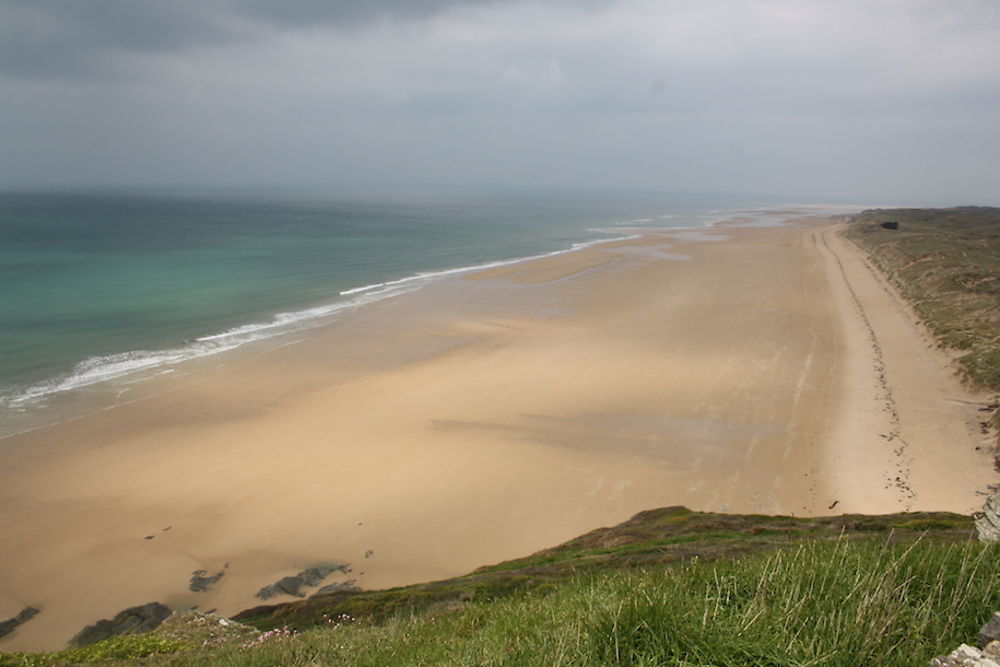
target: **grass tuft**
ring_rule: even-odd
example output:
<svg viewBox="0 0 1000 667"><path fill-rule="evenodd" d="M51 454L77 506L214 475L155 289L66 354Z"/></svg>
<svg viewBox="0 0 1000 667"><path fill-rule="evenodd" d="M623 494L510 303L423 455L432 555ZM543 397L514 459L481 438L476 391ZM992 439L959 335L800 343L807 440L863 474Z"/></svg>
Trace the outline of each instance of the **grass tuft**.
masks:
<svg viewBox="0 0 1000 667"><path fill-rule="evenodd" d="M184 642L165 639L147 634L126 636L112 638L84 647L44 654L0 654L0 666L44 667L55 665L66 665L121 662L128 662L152 656L174 653L189 647Z"/></svg>

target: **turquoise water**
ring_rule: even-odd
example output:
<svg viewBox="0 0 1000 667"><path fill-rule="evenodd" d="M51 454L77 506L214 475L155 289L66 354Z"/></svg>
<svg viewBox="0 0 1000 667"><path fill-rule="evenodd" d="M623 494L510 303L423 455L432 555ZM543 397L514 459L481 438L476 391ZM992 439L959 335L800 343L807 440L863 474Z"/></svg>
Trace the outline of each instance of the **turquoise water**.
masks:
<svg viewBox="0 0 1000 667"><path fill-rule="evenodd" d="M377 193L338 195L315 191L173 191L0 193L0 435L17 430L25 412L41 408L65 394L155 371L194 358L209 356L297 328L309 327L337 316L338 310L413 289L454 269L566 250L576 244L624 235L633 227L686 227L703 225L730 209L756 204L731 198L632 193L519 191Z"/></svg>

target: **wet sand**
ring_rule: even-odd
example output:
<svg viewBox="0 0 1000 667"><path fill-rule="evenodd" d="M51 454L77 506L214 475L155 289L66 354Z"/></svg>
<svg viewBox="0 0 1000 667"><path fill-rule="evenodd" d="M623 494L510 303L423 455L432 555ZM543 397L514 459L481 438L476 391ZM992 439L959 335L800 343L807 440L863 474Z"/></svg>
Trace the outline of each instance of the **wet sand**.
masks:
<svg viewBox="0 0 1000 667"><path fill-rule="evenodd" d="M351 579L368 589L459 575L481 565L521 556L653 507L682 504L697 510L815 515L930 510L971 511L983 502L978 492L995 479L986 438L978 432L976 396L964 392L905 306L826 221L801 220L782 227L749 229L732 226L699 233L657 233L433 284L420 291L367 306L306 338L141 401L1 441L4 464L0 472L0 620L31 604L43 612L0 643L0 650L57 649L85 625L151 600L230 613L258 604L257 589L312 565L349 563L353 571L332 575L323 584ZM204 593L186 590L195 570L226 573Z"/></svg>

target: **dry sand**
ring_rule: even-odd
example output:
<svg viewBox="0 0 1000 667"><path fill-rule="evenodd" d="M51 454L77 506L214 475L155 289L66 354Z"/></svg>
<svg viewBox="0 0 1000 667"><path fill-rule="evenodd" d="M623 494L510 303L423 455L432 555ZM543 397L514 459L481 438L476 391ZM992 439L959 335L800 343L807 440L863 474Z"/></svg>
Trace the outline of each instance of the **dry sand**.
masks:
<svg viewBox="0 0 1000 667"><path fill-rule="evenodd" d="M354 571L323 583L353 579L368 589L458 575L478 566L524 555L653 507L682 504L700 510L818 515L845 512L883 513L911 509L969 512L982 502L977 492L995 478L975 414L977 397L961 391L943 355L935 351L900 301L826 222L812 220L775 228L656 234L434 284L416 293L371 305L299 342L140 401L3 441L0 475L0 620L31 604L43 612L0 643L0 650L56 649L85 625L154 599L176 607L194 605L228 614L259 603L252 594L277 579L318 563L350 563ZM227 573L206 593L186 590L193 570Z"/></svg>

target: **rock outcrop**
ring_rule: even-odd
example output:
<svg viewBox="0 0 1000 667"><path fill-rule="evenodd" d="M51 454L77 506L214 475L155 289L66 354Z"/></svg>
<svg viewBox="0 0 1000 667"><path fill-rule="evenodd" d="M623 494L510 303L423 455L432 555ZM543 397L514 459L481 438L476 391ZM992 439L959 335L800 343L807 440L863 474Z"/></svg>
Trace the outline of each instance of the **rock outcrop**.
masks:
<svg viewBox="0 0 1000 667"><path fill-rule="evenodd" d="M21 610L16 616L1 622L0 623L0 638L1 638L11 633L24 623L32 619L35 615L39 613L39 609L29 606Z"/></svg>
<svg viewBox="0 0 1000 667"><path fill-rule="evenodd" d="M979 538L982 542L995 542L1000 541L1000 491L995 491L987 500L982 511L974 514L975 522Z"/></svg>
<svg viewBox="0 0 1000 667"><path fill-rule="evenodd" d="M284 577L273 584L263 587L255 596L261 599L266 600L279 595L289 595L297 597L306 597L301 588L317 586L330 574L335 571L340 571L346 574L351 571L348 564L340 564L338 565L322 565L309 568L293 576Z"/></svg>
<svg viewBox="0 0 1000 667"><path fill-rule="evenodd" d="M983 650L963 644L957 649L948 655L934 658L930 662L931 667L1000 667L1000 642L994 641Z"/></svg>
<svg viewBox="0 0 1000 667"><path fill-rule="evenodd" d="M985 647L994 642L1000 641L1000 613L995 613L990 621L985 625L981 629L977 638L977 645L980 647Z"/></svg>
<svg viewBox="0 0 1000 667"><path fill-rule="evenodd" d="M312 596L318 596L327 595L340 592L359 592L363 590L356 585L356 580L351 579L346 581L329 584L317 590Z"/></svg>
<svg viewBox="0 0 1000 667"><path fill-rule="evenodd" d="M112 619L103 619L92 625L86 627L71 640L70 644L76 647L85 646L115 636L145 633L154 630L172 614L171 610L159 602L152 602L144 605L133 607L120 612Z"/></svg>
<svg viewBox="0 0 1000 667"><path fill-rule="evenodd" d="M189 583L189 590L193 592L205 592L209 590L211 586L219 581L226 573L225 568L210 576L207 570L202 569L193 571ZM228 562L226 565L228 569Z"/></svg>
<svg viewBox="0 0 1000 667"><path fill-rule="evenodd" d="M991 619L981 629L977 638L977 647L973 647L966 644L961 645L949 655L936 657L930 661L931 667L1000 667L1000 613L995 613Z"/></svg>

